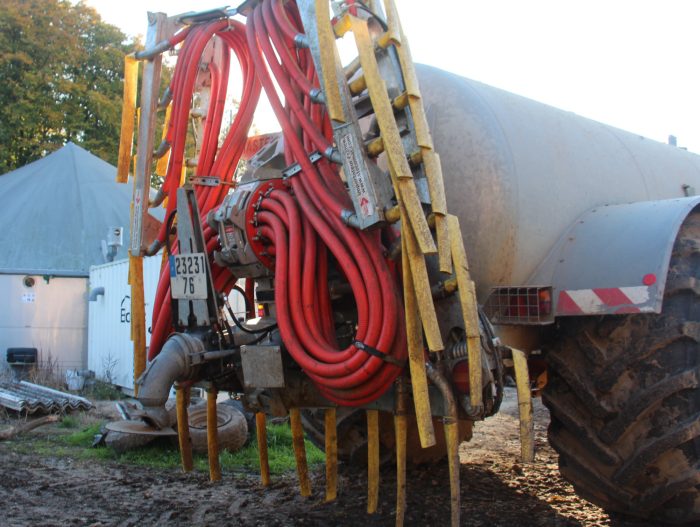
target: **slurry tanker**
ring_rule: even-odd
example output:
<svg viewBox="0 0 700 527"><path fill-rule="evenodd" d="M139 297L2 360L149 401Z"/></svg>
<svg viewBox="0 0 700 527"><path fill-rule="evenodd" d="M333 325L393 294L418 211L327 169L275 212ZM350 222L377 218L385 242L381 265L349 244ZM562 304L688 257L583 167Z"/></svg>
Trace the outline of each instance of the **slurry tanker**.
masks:
<svg viewBox="0 0 700 527"><path fill-rule="evenodd" d="M380 465L388 460L397 464L396 523L402 524L407 501L405 463L448 463L453 526L460 523L459 443L470 438L473 424L498 412L507 377L517 381L524 460L533 459L531 394L540 392L552 415L548 439L560 457L561 472L583 497L613 512L685 524L700 520L698 345L700 337L700 220L696 190L700 185L700 157L681 149L618 130L428 66L415 65L393 1L251 0L238 7L175 16L151 13L145 50L126 57L125 98L118 177L125 182L134 163L130 268L135 370L142 425L157 429L174 425L164 406L173 385L177 395L177 427L184 470L192 469L186 402L194 386L207 390L209 463L212 480L219 478L216 396L221 392L233 393L255 415L263 485L269 484L265 416L290 416L301 494L311 493L302 435L326 449L326 499L335 500L338 460L367 464L368 514L377 509ZM141 265L144 257L164 258L153 309L150 346L146 348ZM280 124L280 133L250 137L253 114L264 92ZM246 298L246 317L231 313L229 300L235 294ZM145 211L162 205L166 210L163 225L151 225ZM169 83L162 82L164 55L176 58ZM152 174L163 177L158 195L148 200ZM229 87L236 90L236 115L228 122ZM338 39L353 47L355 57L340 56ZM140 120L134 127L137 98Z"/></svg>

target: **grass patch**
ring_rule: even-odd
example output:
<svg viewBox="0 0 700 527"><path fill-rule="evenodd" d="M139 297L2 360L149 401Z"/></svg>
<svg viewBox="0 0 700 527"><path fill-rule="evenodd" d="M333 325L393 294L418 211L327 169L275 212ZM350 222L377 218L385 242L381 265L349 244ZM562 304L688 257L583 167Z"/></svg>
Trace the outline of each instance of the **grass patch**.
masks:
<svg viewBox="0 0 700 527"><path fill-rule="evenodd" d="M118 400L125 399L127 396L114 385L108 382L105 382L98 379L93 379L85 387L81 393L82 396L94 400L102 401L103 400Z"/></svg>
<svg viewBox="0 0 700 527"><path fill-rule="evenodd" d="M296 464L292 444L291 429L285 424L268 425L267 429L268 445L268 455L271 474L279 474L295 470ZM247 446L235 453L225 452L220 455L222 466L233 470L240 469L247 471L259 471L259 454L256 438L253 438ZM325 454L308 440L305 440L307 463L312 467L325 462Z"/></svg>
<svg viewBox="0 0 700 527"><path fill-rule="evenodd" d="M24 442L18 442L14 447L19 451L45 456L62 457L91 460L104 460L133 465L158 469L174 469L180 467L180 456L176 445L162 441L119 454L106 447L91 448L95 435L100 433L103 423L98 422L71 433L54 434ZM277 475L293 471L296 467L292 444L291 429L285 424L267 426L269 464L271 473ZM254 436L247 446L233 453L227 451L221 452L220 459L222 470L230 472L259 472L259 458L256 438ZM305 440L307 461L310 468L325 463L325 453L309 441ZM208 471L208 462L206 454L195 454L194 459L195 470L204 472ZM61 428L76 428L79 422L68 419L68 424L58 423Z"/></svg>
<svg viewBox="0 0 700 527"><path fill-rule="evenodd" d="M101 423L98 422L71 434L56 437L56 441L72 446L90 448L93 442L95 435L100 433Z"/></svg>
<svg viewBox="0 0 700 527"><path fill-rule="evenodd" d="M79 421L77 417L70 415L64 415L58 425L60 428L64 428L68 429L77 428L79 425Z"/></svg>

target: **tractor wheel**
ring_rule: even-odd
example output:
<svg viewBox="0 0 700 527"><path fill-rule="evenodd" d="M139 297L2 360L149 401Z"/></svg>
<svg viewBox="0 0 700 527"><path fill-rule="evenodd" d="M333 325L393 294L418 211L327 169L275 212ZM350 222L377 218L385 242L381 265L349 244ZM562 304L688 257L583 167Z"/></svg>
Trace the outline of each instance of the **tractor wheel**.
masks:
<svg viewBox="0 0 700 527"><path fill-rule="evenodd" d="M367 464L367 438L366 415L364 410L352 408L338 408L336 420L338 443L338 459L349 464L362 466ZM425 449L421 448L415 418L409 415L407 426L407 459L411 464L417 465L436 462L446 457L446 451L443 427L440 419L434 419L436 445ZM380 449L380 460L382 464L392 461L395 447L395 438L393 424L393 415L387 412L380 412L379 417ZM302 415L302 422L308 438L320 449L325 449L324 417L323 410L303 410ZM472 429L472 421L459 420L459 436L460 442L471 439Z"/></svg>
<svg viewBox="0 0 700 527"><path fill-rule="evenodd" d="M542 398L552 414L548 440L559 455L560 471L574 486L581 496L610 511L669 523L698 525L700 517L700 214L692 214L682 227L674 246L661 314L567 318L562 321L555 341L546 352L549 369L549 381Z"/></svg>

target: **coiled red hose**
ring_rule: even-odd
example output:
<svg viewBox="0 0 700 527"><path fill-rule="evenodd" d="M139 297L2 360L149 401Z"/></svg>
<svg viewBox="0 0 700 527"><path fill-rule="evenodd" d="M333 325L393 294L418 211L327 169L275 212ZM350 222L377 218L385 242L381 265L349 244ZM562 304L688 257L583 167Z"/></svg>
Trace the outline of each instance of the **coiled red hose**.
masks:
<svg viewBox="0 0 700 527"><path fill-rule="evenodd" d="M192 28L184 39L172 83L173 109L168 135L172 151L164 188L168 194L168 215L174 210L183 162L187 123L199 60L209 40L216 34L236 55L243 71L244 86L238 115L220 149L217 145L229 66L227 50L221 72L212 66L212 103L204 127L203 142L197 168L198 175L215 174L229 181L241 155L262 85L282 128L287 164L298 163L303 170L291 179L289 191L275 190L264 196L257 211L258 233L268 244L267 251L275 257L275 298L279 329L286 348L326 398L338 404L356 406L367 404L383 394L401 372L406 355L406 338L399 282L392 264L386 260L380 232L368 233L349 228L340 217L353 207L337 169L325 159L314 165L307 158L313 148L327 154L332 148L332 127L324 108L311 100L318 87L318 80L309 51L294 47L294 37L302 32L296 3L266 0L257 5L245 26L235 21L218 21ZM330 261L348 283L356 303L357 321L354 342L340 350L337 343L328 283ZM154 306L153 330L149 360L156 356L172 327L168 269L163 269ZM203 217L225 197L225 187L197 189L197 200ZM215 288L222 292L233 285L234 276L211 261ZM203 228L208 254L218 247L215 231L205 224ZM252 300L252 281L247 281L245 294ZM158 235L162 241L167 234L164 227Z"/></svg>
<svg viewBox="0 0 700 527"><path fill-rule="evenodd" d="M193 28L185 34L183 44L170 87L173 97L172 115L166 138L172 146L169 164L163 185L168 197L167 218L177 206L176 190L180 185L190 110L201 54L215 35L225 44L220 72L214 66L210 71L212 75L211 104L203 125L202 146L197 165L197 175L217 174L224 182L230 182L242 153L260 93L261 87L255 75L246 40L244 25L236 21L219 20ZM166 266L161 273L155 299L152 320L152 333L148 357L151 361L159 352L172 328L172 314L169 287L170 283L169 272ZM243 81L240 108L223 143L218 148L218 143L227 91L230 65L230 51L233 51L240 65ZM196 194L198 205L203 219L208 211L218 206L228 189L225 184L218 187L196 187ZM220 267L210 260L215 286L219 290L228 290L236 280L229 271ZM217 245L216 233L204 223L203 228L208 255L212 254ZM165 223L157 238L163 242L166 236ZM173 251L177 253L177 243L172 243Z"/></svg>
<svg viewBox="0 0 700 527"><path fill-rule="evenodd" d="M258 219L263 226L259 232L270 239L276 249L275 272L275 288L278 322L285 346L326 397L339 404L358 405L369 403L385 392L402 369L393 362L405 359L405 331L397 285L384 259L378 236L354 230L343 224L339 216L347 206L333 195L334 182L341 182L337 173L330 174L327 166L324 176L309 162L304 144L321 149L330 145L319 111L309 112L308 94L297 91L286 73L300 68L299 64L289 64L291 54L279 50L285 44L276 28L270 1L257 7L247 25L247 35L257 73L281 125L290 157L301 165L302 171L291 183L295 197L281 191L274 191L262 203ZM351 345L339 351L323 327L320 305L312 306L317 282L307 254L315 248L315 236L319 237L335 259L350 285L357 305L358 317L356 340L389 356L390 362ZM282 104L268 71L268 65L285 97L286 109ZM302 134L295 133L301 127Z"/></svg>

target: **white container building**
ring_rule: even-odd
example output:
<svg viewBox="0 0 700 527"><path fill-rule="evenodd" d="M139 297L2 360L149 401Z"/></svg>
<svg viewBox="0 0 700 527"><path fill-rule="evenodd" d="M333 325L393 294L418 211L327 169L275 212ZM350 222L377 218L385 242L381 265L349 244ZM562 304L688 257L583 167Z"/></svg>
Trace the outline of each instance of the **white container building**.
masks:
<svg viewBox="0 0 700 527"><path fill-rule="evenodd" d="M131 309L130 287L127 283L129 264L127 259L116 262L91 267L89 283L92 301L89 302L88 315L88 368L96 373L97 378L110 382L119 387L126 393L133 393L134 386L133 373L133 344L130 337ZM162 259L161 255L144 258L144 293L146 317L146 344L150 345L151 319ZM234 313L239 317L245 317L245 304L242 295L234 293L230 295L230 304Z"/></svg>

